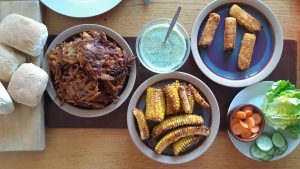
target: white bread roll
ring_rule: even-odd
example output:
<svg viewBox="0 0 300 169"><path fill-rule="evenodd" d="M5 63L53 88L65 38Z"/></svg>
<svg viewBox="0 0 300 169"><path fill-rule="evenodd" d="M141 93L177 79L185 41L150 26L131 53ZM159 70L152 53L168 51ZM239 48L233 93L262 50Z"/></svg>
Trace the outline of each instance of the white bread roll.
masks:
<svg viewBox="0 0 300 169"><path fill-rule="evenodd" d="M20 64L25 62L26 60L25 56L11 48L5 45L0 44L0 80L8 83L12 75Z"/></svg>
<svg viewBox="0 0 300 169"><path fill-rule="evenodd" d="M34 107L34 106L38 105L41 100L42 97L47 85L48 80L48 76L46 72L42 69L38 67L31 63L23 63L16 71L13 75L8 85L8 92L12 98L14 100L19 103Z"/></svg>
<svg viewBox="0 0 300 169"><path fill-rule="evenodd" d="M10 113L14 111L14 104L11 98L4 87L0 81L0 114L6 114Z"/></svg>
<svg viewBox="0 0 300 169"><path fill-rule="evenodd" d="M37 56L41 54L42 52L48 36L48 32L46 27L45 25L34 20L17 14L10 14L4 18L0 24L0 43L2 43L15 48L23 52L33 56Z"/></svg>

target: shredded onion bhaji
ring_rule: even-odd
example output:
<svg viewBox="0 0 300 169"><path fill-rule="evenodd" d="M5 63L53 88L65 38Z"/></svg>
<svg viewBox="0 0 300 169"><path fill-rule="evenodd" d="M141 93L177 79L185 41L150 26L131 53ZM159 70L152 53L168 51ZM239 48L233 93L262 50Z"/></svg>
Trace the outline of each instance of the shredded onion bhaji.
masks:
<svg viewBox="0 0 300 169"><path fill-rule="evenodd" d="M74 36L70 41L66 41L58 45L47 54L47 57L51 73L53 83L57 93L57 95L62 103L66 102L75 106L91 109L100 109L115 101L116 103L130 73L131 66L135 58L135 57L129 55L114 41L106 36L104 32L92 31L80 33L78 36Z"/></svg>

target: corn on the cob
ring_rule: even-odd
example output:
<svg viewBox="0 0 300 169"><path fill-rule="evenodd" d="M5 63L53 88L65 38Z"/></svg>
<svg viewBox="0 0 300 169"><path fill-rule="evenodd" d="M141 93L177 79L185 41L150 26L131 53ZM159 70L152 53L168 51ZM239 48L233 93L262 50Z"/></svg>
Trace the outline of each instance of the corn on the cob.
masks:
<svg viewBox="0 0 300 169"><path fill-rule="evenodd" d="M152 139L154 139L160 135L161 134L167 131L181 126L190 125L202 125L204 121L202 117L198 115L192 114L184 114L180 115L177 115L170 117L166 119L162 122L154 127L152 130L151 135Z"/></svg>
<svg viewBox="0 0 300 169"><path fill-rule="evenodd" d="M205 98L202 98L198 91L195 89L193 85L189 84L188 86L191 91L191 92L194 97L194 98L198 104L202 106L204 108L208 108L211 106L203 99Z"/></svg>
<svg viewBox="0 0 300 169"><path fill-rule="evenodd" d="M165 100L164 95L162 89L161 89L150 87L147 88L146 101L146 109L145 116L147 120L153 121L160 122L164 119L165 113Z"/></svg>
<svg viewBox="0 0 300 169"><path fill-rule="evenodd" d="M140 136L142 140L145 140L149 138L150 134L149 135L149 130L144 114L142 111L136 108L134 108L133 111L133 113L137 121L139 130L140 130Z"/></svg>
<svg viewBox="0 0 300 169"><path fill-rule="evenodd" d="M166 109L165 114L167 115L171 115L175 113L174 109L173 111L173 106L169 97L165 97L166 101Z"/></svg>
<svg viewBox="0 0 300 169"><path fill-rule="evenodd" d="M185 86L187 95L188 97L189 103L191 108L191 112L193 112L194 108L195 101L193 96L190 90L187 86Z"/></svg>
<svg viewBox="0 0 300 169"><path fill-rule="evenodd" d="M170 100L173 107L173 109L176 113L177 112L180 110L180 100L178 91L178 87L177 87L176 83L171 83L173 84L167 85L164 87L164 91L166 95Z"/></svg>
<svg viewBox="0 0 300 169"><path fill-rule="evenodd" d="M194 135L198 135L207 136L210 134L210 130L207 128L203 126L189 126L191 127L186 127L180 128L170 132L163 137L157 144L155 147L155 152L159 154L161 154L165 149L168 146L181 138Z"/></svg>
<svg viewBox="0 0 300 169"><path fill-rule="evenodd" d="M193 146L199 142L202 138L202 136L187 136L189 137L184 137L175 142L172 146L172 149L175 156L176 154L176 156L183 152L189 148Z"/></svg>
<svg viewBox="0 0 300 169"><path fill-rule="evenodd" d="M178 90L181 103L181 106L183 110L183 112L191 114L192 113L190 103L189 105L189 101L186 90L184 86L179 86Z"/></svg>

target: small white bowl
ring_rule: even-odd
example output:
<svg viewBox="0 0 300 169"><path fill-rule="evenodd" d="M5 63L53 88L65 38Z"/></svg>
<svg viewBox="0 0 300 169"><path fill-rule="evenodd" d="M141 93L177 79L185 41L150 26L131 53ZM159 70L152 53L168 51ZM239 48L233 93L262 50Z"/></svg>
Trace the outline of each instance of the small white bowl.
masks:
<svg viewBox="0 0 300 169"><path fill-rule="evenodd" d="M186 73L180 72L173 72L166 74L158 74L148 79L141 84L134 93L130 101L127 112L127 124L130 135L134 143L139 150L145 155L154 160L162 163L171 164L178 164L187 162L192 160L198 157L204 153L212 144L217 134L219 128L220 120L220 113L218 103L213 93L207 85L196 77ZM205 138L201 145L190 152L186 154L178 156L172 156L160 155L156 153L151 149L140 139L139 132L135 125L135 118L132 112L133 108L138 105L144 93L148 87L154 85L158 83L164 83L160 81L170 80L173 79L177 79L181 81L185 81L194 85L196 88L201 89L201 92L205 95L207 99L210 104L211 108L209 112L205 112L210 118L203 116L205 123L208 123L211 131L210 135ZM196 108L195 106L195 111L197 111Z"/></svg>
<svg viewBox="0 0 300 169"><path fill-rule="evenodd" d="M47 91L51 98L55 103L58 106L65 111L73 115L81 117L96 117L105 115L111 112L117 108L127 99L133 88L135 82L136 76L136 64L134 61L133 63L127 84L125 88L121 94L118 101L116 103L112 103L104 108L100 109L91 110L78 108L67 103L62 104L56 94L51 78L50 79L47 86ZM111 29L104 26L93 24L81 24L83 25L78 25L70 28L66 30L57 36L52 42L48 48L43 61L43 69L47 72L50 78L50 72L46 58L48 52L52 49L57 45L76 34L81 32L94 30L99 31L103 31L106 35L114 40L126 51L128 55L134 55L131 49L125 40L117 33Z"/></svg>

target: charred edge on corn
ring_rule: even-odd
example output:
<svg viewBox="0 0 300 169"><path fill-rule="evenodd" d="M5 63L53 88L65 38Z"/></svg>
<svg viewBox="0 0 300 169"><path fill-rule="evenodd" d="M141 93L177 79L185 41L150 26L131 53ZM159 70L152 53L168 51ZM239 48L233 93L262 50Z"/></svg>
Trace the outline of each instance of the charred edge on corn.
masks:
<svg viewBox="0 0 300 169"><path fill-rule="evenodd" d="M133 111L133 113L137 121L139 130L140 130L140 134L141 140L145 140L149 138L150 136L149 130L144 114L142 111L136 108L134 108Z"/></svg>
<svg viewBox="0 0 300 169"><path fill-rule="evenodd" d="M155 152L159 154L161 154L165 149L168 146L181 138L194 135L198 135L207 136L210 134L210 130L206 127L202 126L194 126L192 127L185 127L174 130L165 135L157 144L155 147Z"/></svg>
<svg viewBox="0 0 300 169"><path fill-rule="evenodd" d="M173 83L169 85L167 85L164 87L164 91L166 95L166 98L167 96L169 100L170 98L170 101L173 107L173 111L177 112L180 111L180 100L178 90L178 86L177 88L176 82Z"/></svg>
<svg viewBox="0 0 300 169"><path fill-rule="evenodd" d="M167 118L162 122L154 127L152 130L151 134L151 138L154 139L156 138L163 133L171 129L173 129L181 126L190 125L202 125L204 121L202 117L198 115L192 114L181 114L183 115L178 115Z"/></svg>
<svg viewBox="0 0 300 169"><path fill-rule="evenodd" d="M189 103L191 108L191 112L193 112L194 108L195 101L193 96L190 90L187 86L185 86L187 95L188 97Z"/></svg>
<svg viewBox="0 0 300 169"><path fill-rule="evenodd" d="M190 114L192 113L191 108L187 94L186 90L184 86L179 86L178 90L181 103L181 106L183 110L183 112Z"/></svg>
<svg viewBox="0 0 300 169"><path fill-rule="evenodd" d="M191 91L191 92L194 97L194 98L198 104L202 106L204 108L208 108L211 106L203 99L205 98L202 98L198 91L196 89L193 85L189 84L188 86Z"/></svg>
<svg viewBox="0 0 300 169"><path fill-rule="evenodd" d="M183 152L189 148L197 144L201 140L202 136L187 136L189 137L184 137L175 142L172 146L172 149L175 156L176 154L176 156Z"/></svg>

